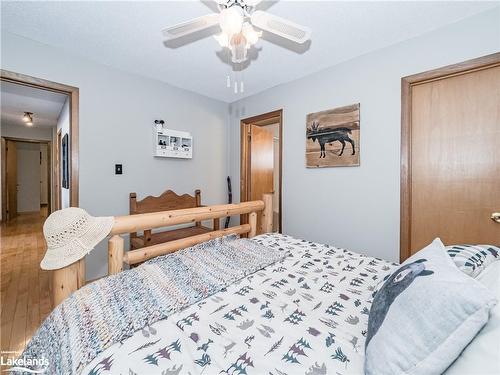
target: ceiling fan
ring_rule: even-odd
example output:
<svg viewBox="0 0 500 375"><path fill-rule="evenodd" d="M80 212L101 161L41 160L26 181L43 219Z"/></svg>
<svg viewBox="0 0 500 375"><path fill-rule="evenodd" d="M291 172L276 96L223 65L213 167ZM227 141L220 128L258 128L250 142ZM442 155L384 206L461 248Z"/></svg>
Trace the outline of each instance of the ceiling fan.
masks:
<svg viewBox="0 0 500 375"><path fill-rule="evenodd" d="M220 26L220 32L214 37L222 47L230 50L232 63L243 63L247 58L247 50L257 42L262 34L262 30L279 36L299 44L305 43L310 37L311 33L310 29L283 18L276 16L264 11L255 9L262 0L214 0L218 5L220 12L206 15L166 28L162 32L167 41L178 39L216 26Z"/></svg>

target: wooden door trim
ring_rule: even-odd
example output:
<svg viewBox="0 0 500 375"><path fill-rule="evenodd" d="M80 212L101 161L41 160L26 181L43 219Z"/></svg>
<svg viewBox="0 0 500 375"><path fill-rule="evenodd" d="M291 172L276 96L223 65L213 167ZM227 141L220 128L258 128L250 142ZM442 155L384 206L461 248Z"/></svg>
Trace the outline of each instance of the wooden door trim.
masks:
<svg viewBox="0 0 500 375"><path fill-rule="evenodd" d="M53 179L52 175L53 169L53 154L52 156L53 148L53 143L54 142L50 141L47 144L47 189L48 189L47 193L48 195L47 199L48 205L47 203L48 208L47 212L49 216L54 210L52 209L52 205L53 199L52 197L53 193Z"/></svg>
<svg viewBox="0 0 500 375"><path fill-rule="evenodd" d="M16 161L15 165L16 175L17 180L17 147L15 139L10 138L6 137L1 137L2 151L2 182L1 180L2 188L2 221L9 221L13 219L12 214L13 211L10 204L9 183L12 177L12 173L7 173L8 165L9 146L9 142L15 145L16 151ZM17 181L14 181L16 189L15 196L16 194L15 211L15 216L18 216L17 207Z"/></svg>
<svg viewBox="0 0 500 375"><path fill-rule="evenodd" d="M48 144L52 141L47 140L31 139L27 139L14 137L6 136L1 136L6 140L8 140L16 142L33 143Z"/></svg>
<svg viewBox="0 0 500 375"><path fill-rule="evenodd" d="M250 125L253 124L260 126L265 126L275 123L279 123L279 203L278 201L279 209L278 217L279 225L279 230L281 234L283 232L282 221L282 189L283 151L283 109L280 109L240 120L240 202L249 201L248 180L248 174L249 170L248 166L250 162L250 156L248 152L248 137L247 137ZM248 222L248 215L240 215L240 223L243 224Z"/></svg>
<svg viewBox="0 0 500 375"><path fill-rule="evenodd" d="M412 123L411 115L412 93L412 88L417 85L485 69L500 65L500 52L454 64L401 78L401 140L400 193L400 260L401 262L410 257L411 231L411 145Z"/></svg>
<svg viewBox="0 0 500 375"><path fill-rule="evenodd" d="M65 94L69 96L70 116L69 136L70 140L70 205L76 207L79 205L79 88L59 83L1 69L0 72L0 80L26 86Z"/></svg>

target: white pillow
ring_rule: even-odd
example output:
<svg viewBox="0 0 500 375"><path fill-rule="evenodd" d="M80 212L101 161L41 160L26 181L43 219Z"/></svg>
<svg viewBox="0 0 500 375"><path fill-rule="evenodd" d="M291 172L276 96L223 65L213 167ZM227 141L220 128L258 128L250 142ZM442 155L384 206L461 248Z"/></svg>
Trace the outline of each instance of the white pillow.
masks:
<svg viewBox="0 0 500 375"><path fill-rule="evenodd" d="M500 304L497 304L490 312L490 318L488 322L470 343L446 372L446 375L496 375L500 374ZM493 262L475 279L486 287L500 300L500 262Z"/></svg>
<svg viewBox="0 0 500 375"><path fill-rule="evenodd" d="M459 270L446 252L441 240L436 239L431 244L408 259L390 276L375 296L370 311L366 344L365 369L367 375L396 374L427 375L440 374L452 363L488 320L490 310L496 303L494 296L482 285Z"/></svg>

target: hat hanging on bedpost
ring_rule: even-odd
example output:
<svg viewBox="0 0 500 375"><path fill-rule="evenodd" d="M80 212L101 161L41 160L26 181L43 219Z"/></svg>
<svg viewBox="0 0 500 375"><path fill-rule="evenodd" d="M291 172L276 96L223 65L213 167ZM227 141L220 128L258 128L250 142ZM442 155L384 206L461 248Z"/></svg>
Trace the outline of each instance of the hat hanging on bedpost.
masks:
<svg viewBox="0 0 500 375"><path fill-rule="evenodd" d="M45 270L53 270L63 268L81 259L86 255L102 240L110 233L114 223L114 217L94 217L90 215L83 209L75 207L71 207L53 212L47 219L44 224L43 231L47 244L47 249L45 255L40 264L40 267Z"/></svg>

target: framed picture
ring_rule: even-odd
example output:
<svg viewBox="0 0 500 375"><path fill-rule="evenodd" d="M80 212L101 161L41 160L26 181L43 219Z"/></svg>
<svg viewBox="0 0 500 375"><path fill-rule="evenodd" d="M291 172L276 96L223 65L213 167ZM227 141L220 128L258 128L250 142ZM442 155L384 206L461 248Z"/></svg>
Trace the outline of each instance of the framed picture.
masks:
<svg viewBox="0 0 500 375"><path fill-rule="evenodd" d="M359 166L360 162L359 156L360 122L360 103L351 105L314 113L308 114L306 120L306 167L311 168L346 166Z"/></svg>
<svg viewBox="0 0 500 375"><path fill-rule="evenodd" d="M62 139L62 151L61 149L62 155L61 157L62 161L62 187L68 189L69 189L69 147L68 134L65 134Z"/></svg>

